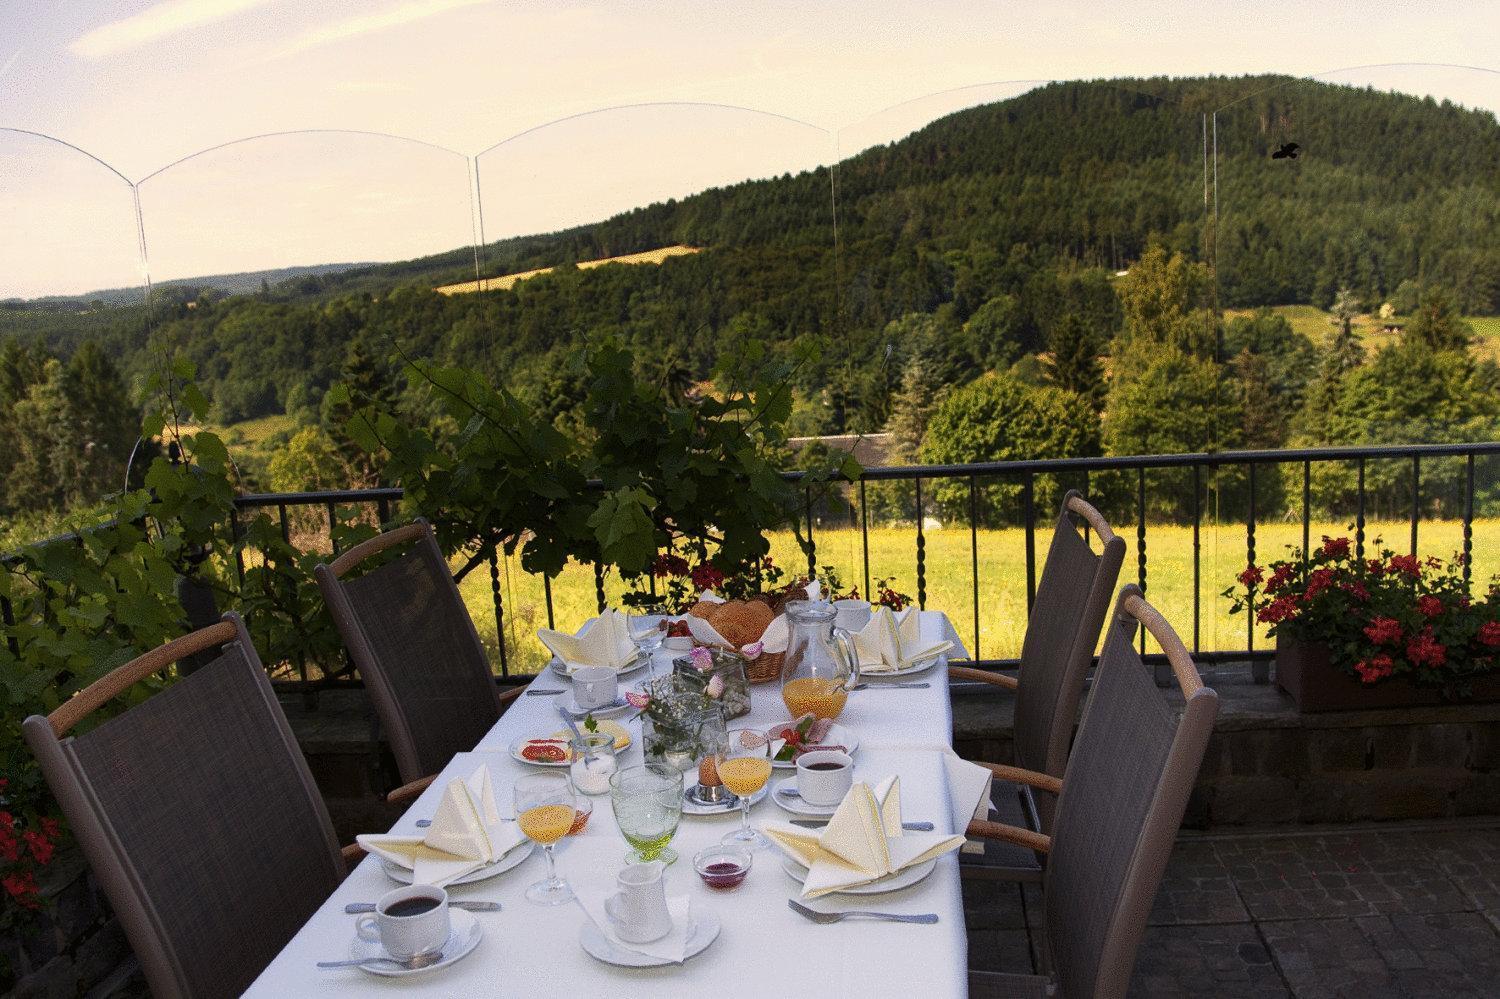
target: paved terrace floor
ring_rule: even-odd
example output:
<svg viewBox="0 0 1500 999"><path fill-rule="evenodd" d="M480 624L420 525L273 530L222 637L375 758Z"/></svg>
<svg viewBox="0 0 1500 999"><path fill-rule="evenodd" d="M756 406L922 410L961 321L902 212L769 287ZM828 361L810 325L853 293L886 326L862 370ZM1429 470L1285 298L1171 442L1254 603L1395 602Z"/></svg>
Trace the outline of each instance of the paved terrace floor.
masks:
<svg viewBox="0 0 1500 999"><path fill-rule="evenodd" d="M1282 997L1302 999L1413 997L1500 997L1500 819L1184 834L1176 846L1139 953L1130 994L1144 999ZM964 883L971 970L1030 972L1038 967L1040 895L1036 888L974 879Z"/></svg>

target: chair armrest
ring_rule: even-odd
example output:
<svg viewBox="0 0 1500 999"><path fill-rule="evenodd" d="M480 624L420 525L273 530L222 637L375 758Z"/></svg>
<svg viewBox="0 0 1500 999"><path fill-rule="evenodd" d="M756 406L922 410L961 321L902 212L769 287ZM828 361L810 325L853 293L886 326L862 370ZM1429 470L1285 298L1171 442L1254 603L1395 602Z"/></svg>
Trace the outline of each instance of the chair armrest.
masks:
<svg viewBox="0 0 1500 999"><path fill-rule="evenodd" d="M351 865L357 862L366 855L366 851L356 842L343 847L341 853L346 863Z"/></svg>
<svg viewBox="0 0 1500 999"><path fill-rule="evenodd" d="M965 835L970 838L987 839L1008 842L1042 853L1050 852L1051 840L1049 836L1036 832L1002 823L979 820L972 820L967 826Z"/></svg>
<svg viewBox="0 0 1500 999"><path fill-rule="evenodd" d="M502 705L506 705L518 698L527 688L530 685L520 686L513 687L502 692L499 696L499 701Z"/></svg>
<svg viewBox="0 0 1500 999"><path fill-rule="evenodd" d="M393 804L407 804L419 796L427 787L431 785L438 775L433 774L401 786L388 793L386 801Z"/></svg>
<svg viewBox="0 0 1500 999"><path fill-rule="evenodd" d="M948 672L950 679L959 679L980 682L996 686L1004 687L1013 691L1018 688L1018 679L1011 675L975 669L970 667L948 666Z"/></svg>
<svg viewBox="0 0 1500 999"><path fill-rule="evenodd" d="M996 776L1004 780L1025 785L1056 795L1062 791L1062 780L1050 775L1011 766L980 761L969 761L989 770Z"/></svg>

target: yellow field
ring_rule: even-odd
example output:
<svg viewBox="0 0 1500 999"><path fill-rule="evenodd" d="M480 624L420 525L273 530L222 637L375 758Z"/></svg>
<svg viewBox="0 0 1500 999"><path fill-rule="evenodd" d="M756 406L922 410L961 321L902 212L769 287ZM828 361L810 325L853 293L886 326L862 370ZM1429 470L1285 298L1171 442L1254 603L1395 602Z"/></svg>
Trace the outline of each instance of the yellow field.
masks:
<svg viewBox="0 0 1500 999"><path fill-rule="evenodd" d="M1333 328L1330 313L1311 305L1273 306L1272 311L1286 318L1293 330L1309 337L1314 344L1321 345ZM1396 341L1398 334L1385 334L1381 329L1388 323L1404 326L1409 323L1411 317L1397 316L1390 320L1380 320L1376 314L1361 314L1354 319L1353 328L1360 336L1367 351L1372 353L1379 347ZM1475 330L1475 350L1482 357L1500 360L1500 317L1488 316L1467 316L1466 320ZM1257 310L1251 309L1226 309L1225 319L1251 315Z"/></svg>
<svg viewBox="0 0 1500 999"><path fill-rule="evenodd" d="M446 295L460 294L494 290L507 290L518 282L551 272L554 268L546 267L468 282L439 286L434 290ZM609 264L659 264L672 257L698 253L700 248L682 245L676 245L653 250L576 263L579 269L589 269Z"/></svg>
<svg viewBox="0 0 1500 999"><path fill-rule="evenodd" d="M1017 656L1026 619L1025 534L1019 529L979 531L979 655L987 659ZM1228 614L1228 603L1219 595L1245 565L1244 525L1206 525L1202 528L1199 645L1205 650L1246 648L1246 618ZM1163 611L1189 645L1193 645L1192 533L1189 527L1147 525L1147 597ZM972 654L976 647L969 531L962 528L926 532L927 608L947 611ZM547 655L534 636L547 622L541 579L525 575L514 560L501 573L509 666L512 672L535 672ZM894 575L897 589L916 596L915 528L870 529L870 579ZM557 627L575 629L596 612L593 573L588 567L572 566L552 585ZM847 584L864 585L864 564L859 531L835 528L816 532L819 565L834 565ZM481 635L498 666L498 646L487 570L475 571L461 587ZM1500 573L1500 518L1474 522L1475 580ZM1423 521L1419 533L1419 551L1447 558L1462 546L1460 521ZM1257 527L1257 557L1262 564L1302 540L1300 523L1270 523ZM1384 537L1393 548L1405 550L1409 529L1406 523L1369 523L1366 538ZM805 560L789 535L773 537L772 552L783 566L805 568ZM1120 583L1137 580L1136 529L1128 524L1117 529L1128 545ZM1344 523L1313 523L1314 544L1322 534L1346 535ZM606 579L606 596L613 601L624 590L617 578ZM1044 529L1037 536L1038 573L1049 537ZM1257 633L1256 647L1264 647L1264 633Z"/></svg>

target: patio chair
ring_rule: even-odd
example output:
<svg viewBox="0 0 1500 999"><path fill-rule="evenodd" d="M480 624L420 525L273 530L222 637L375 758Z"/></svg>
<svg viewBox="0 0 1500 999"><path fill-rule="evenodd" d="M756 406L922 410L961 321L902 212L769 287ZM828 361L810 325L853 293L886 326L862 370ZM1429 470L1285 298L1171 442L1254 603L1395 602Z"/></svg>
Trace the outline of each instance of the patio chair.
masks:
<svg viewBox="0 0 1500 999"><path fill-rule="evenodd" d="M387 795L391 802L412 801L457 752L472 750L522 688L499 692L479 636L427 521L422 519L367 540L314 569L316 578L334 622L361 675L394 754L403 785ZM410 548L376 565L377 558L404 544ZM365 571L345 579L358 567Z"/></svg>
<svg viewBox="0 0 1500 999"><path fill-rule="evenodd" d="M1125 544L1100 513L1075 490L1064 495L1021 648L1020 669L1016 676L956 666L949 669L950 678L981 682L1014 690L1013 738L1015 766L1060 778L1066 766L1078 704L1124 557ZM1032 786L1015 783L1004 767L983 763L996 773L995 803L998 820L1048 834L1052 830L1053 799L1050 793L1035 794ZM1036 854L1005 843L988 846L983 864L965 864L965 875L1012 878L1020 872L1039 881L1042 866ZM1097 534L1102 549L1096 555L1074 521L1075 514Z"/></svg>
<svg viewBox="0 0 1500 999"><path fill-rule="evenodd" d="M1069 762L1059 788L1053 836L991 822L971 822L968 835L1009 841L1048 854L1042 892L1042 921L1051 975L1039 976L970 972L971 996L1055 996L1061 999L1108 999L1125 996L1140 940L1210 737L1218 707L1217 693L1202 685L1198 671L1176 633L1134 585L1122 589ZM1169 703L1133 645L1137 623L1145 627L1165 653L1186 704L1181 713ZM1019 772L1011 776L1044 789L1056 783L1050 775Z"/></svg>
<svg viewBox="0 0 1500 999"><path fill-rule="evenodd" d="M155 997L240 995L341 882L347 872L328 813L240 617L230 612L220 622L178 638L116 669L72 697L47 716L33 715L23 722L24 735L85 856L119 920ZM150 676L206 649L217 653L188 676L110 719L70 735L101 706Z"/></svg>

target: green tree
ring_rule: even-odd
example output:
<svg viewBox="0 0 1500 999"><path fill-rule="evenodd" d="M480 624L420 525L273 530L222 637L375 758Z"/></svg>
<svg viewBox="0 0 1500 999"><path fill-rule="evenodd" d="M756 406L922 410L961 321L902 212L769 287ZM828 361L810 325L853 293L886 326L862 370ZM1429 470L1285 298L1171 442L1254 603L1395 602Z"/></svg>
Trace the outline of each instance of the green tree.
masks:
<svg viewBox="0 0 1500 999"><path fill-rule="evenodd" d="M1407 340L1424 345L1434 351L1465 351L1474 338L1474 328L1462 318L1453 299L1443 288L1431 287L1423 292L1416 311L1403 332Z"/></svg>
<svg viewBox="0 0 1500 999"><path fill-rule="evenodd" d="M1202 296L1210 285L1206 268L1190 261L1181 253L1168 254L1160 244L1152 244L1117 285L1123 314L1122 344L1126 349L1115 354L1128 353L1132 347L1150 351L1165 346L1198 356L1212 356L1214 348L1212 326L1202 305Z"/></svg>
<svg viewBox="0 0 1500 999"><path fill-rule="evenodd" d="M1057 387L1085 398L1096 413L1102 412L1107 392L1098 355L1103 344L1097 333L1077 314L1069 312L1054 323L1048 334L1049 355L1044 359L1047 381Z"/></svg>
<svg viewBox="0 0 1500 999"><path fill-rule="evenodd" d="M1226 390L1223 368L1211 361L1171 349L1163 349L1133 377L1117 378L1111 389L1104 421L1104 441L1107 452L1116 455L1181 453L1226 450L1239 444L1243 410L1236 392Z"/></svg>
<svg viewBox="0 0 1500 999"><path fill-rule="evenodd" d="M988 374L952 392L933 411L919 455L925 463L959 463L1087 456L1098 452L1098 422L1088 401L1079 395L1052 386L1030 387L1008 374ZM1023 487L1013 482L982 484L978 496L980 519L987 524L1014 522L1020 513L1017 501ZM940 482L934 489L936 501L947 520L966 520L969 496L968 483ZM1041 510L1055 507L1061 498L1061 486L1050 476L1039 476L1036 482L1035 500Z"/></svg>

